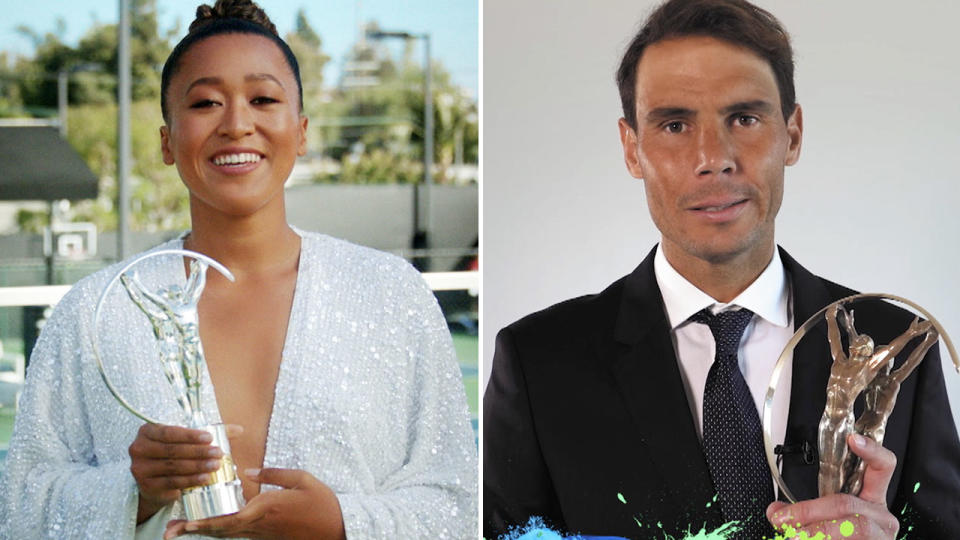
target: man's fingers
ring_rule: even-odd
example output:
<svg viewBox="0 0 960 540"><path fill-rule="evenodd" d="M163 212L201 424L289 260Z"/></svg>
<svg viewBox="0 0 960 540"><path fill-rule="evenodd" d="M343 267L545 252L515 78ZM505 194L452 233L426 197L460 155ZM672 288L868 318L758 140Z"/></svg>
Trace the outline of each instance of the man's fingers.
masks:
<svg viewBox="0 0 960 540"><path fill-rule="evenodd" d="M896 464L895 455L871 439L853 433L846 441L852 451L864 461L866 468L861 493L857 496L846 494L836 494L788 505L778 501L768 506L767 513L768 519L779 532L791 537L805 534L812 538L821 533L827 538L852 538L861 539L894 538L900 523L886 510L886 492Z"/></svg>
<svg viewBox="0 0 960 540"><path fill-rule="evenodd" d="M789 532L789 528L810 533L822 531L826 534L831 530L834 538L846 538L843 534L851 525L843 525L844 521L849 521L858 534L863 531L884 531L884 536L877 534L853 537L855 538L885 538L885 535L898 530L899 522L886 510L885 506L872 503L848 494L835 494L816 499L804 501L789 505L782 505L772 508L779 503L772 503L767 510L774 509L768 513L770 521L779 532Z"/></svg>
<svg viewBox="0 0 960 540"><path fill-rule="evenodd" d="M863 481L863 485L859 497L864 500L886 506L886 496L890 481L896 466L897 460L895 454L872 439L856 434L851 434L847 440L848 445L853 452L862 459L866 466Z"/></svg>
<svg viewBox="0 0 960 540"><path fill-rule="evenodd" d="M266 468L261 470L255 469L248 469L244 471L245 475L263 484L267 484L274 485L289 489L294 489L300 487L308 475L301 470L274 468Z"/></svg>
<svg viewBox="0 0 960 540"><path fill-rule="evenodd" d="M774 528L786 538L827 538L855 540L876 540L886 538L895 538L899 525L891 515L892 523L887 520L878 521L857 513L856 515L808 524L801 526L795 524L785 523Z"/></svg>
<svg viewBox="0 0 960 540"><path fill-rule="evenodd" d="M847 494L836 494L783 506L773 512L769 518L775 528L785 524L795 527L802 527L825 521L830 521L841 517L857 515L873 511L870 505L858 498Z"/></svg>
<svg viewBox="0 0 960 540"><path fill-rule="evenodd" d="M783 508L789 505L788 503L779 500L771 503L767 508L765 513L768 520L773 524L773 518L774 514Z"/></svg>

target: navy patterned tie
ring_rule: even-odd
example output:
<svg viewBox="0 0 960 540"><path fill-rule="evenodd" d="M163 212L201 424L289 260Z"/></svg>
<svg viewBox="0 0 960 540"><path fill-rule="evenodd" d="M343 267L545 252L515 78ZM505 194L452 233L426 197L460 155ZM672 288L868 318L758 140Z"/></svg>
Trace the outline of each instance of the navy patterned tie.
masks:
<svg viewBox="0 0 960 540"><path fill-rule="evenodd" d="M706 308L692 316L689 320L709 325L716 344L715 360L708 373L704 394L703 409L703 439L708 464L725 521L739 521L743 529L738 538L754 540L772 536L772 529L765 517L765 509L773 500L772 481L764 455L760 419L748 387L739 368L737 351L744 331L753 316L750 310L726 311L714 315Z"/></svg>

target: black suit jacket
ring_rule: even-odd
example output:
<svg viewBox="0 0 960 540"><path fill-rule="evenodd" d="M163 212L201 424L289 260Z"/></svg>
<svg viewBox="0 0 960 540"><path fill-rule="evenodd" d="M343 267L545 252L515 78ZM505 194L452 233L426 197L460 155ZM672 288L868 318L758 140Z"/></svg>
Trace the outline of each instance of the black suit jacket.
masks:
<svg viewBox="0 0 960 540"><path fill-rule="evenodd" d="M540 516L551 526L569 533L647 538L719 527L723 522L703 450L691 416L654 271L653 250L635 270L600 293L563 302L511 324L498 334L491 378L484 396L483 458L484 462L484 537L493 539L513 525L524 525L530 516ZM911 539L955 539L960 532L960 446L947 399L937 347L902 386L897 405L889 421L884 444L900 457L888 493L889 507ZM816 444L832 360L824 328L820 335L803 340L794 352L790 407L785 445ZM856 292L812 275L781 249L781 256L791 283L796 327L829 303ZM887 343L908 328L912 315L884 303L876 312L857 308L857 330L872 336L878 345ZM784 457L783 474L788 486L801 500L817 496L817 464L806 464L800 453ZM909 348L898 357L898 363L909 354Z"/></svg>

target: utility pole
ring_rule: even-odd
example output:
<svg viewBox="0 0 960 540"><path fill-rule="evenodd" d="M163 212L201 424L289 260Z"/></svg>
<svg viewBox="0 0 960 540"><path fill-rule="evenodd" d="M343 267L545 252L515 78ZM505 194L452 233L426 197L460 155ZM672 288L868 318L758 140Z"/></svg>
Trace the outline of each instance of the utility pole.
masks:
<svg viewBox="0 0 960 540"><path fill-rule="evenodd" d="M130 128L131 76L130 32L131 20L129 0L119 0L120 14L118 28L118 101L117 146L118 155L117 176L117 209L118 213L117 236L117 258L122 261L128 253L129 209L129 183L131 155Z"/></svg>
<svg viewBox="0 0 960 540"><path fill-rule="evenodd" d="M430 33L416 34L404 31L368 31L365 37L376 40L391 38L397 38L406 40L415 39L422 39L424 43L424 134L423 161L424 175L422 183L414 186L414 235L411 247L417 252L429 249L432 230L430 200L430 196L433 183L432 167L434 140L434 128L432 86L432 69L430 39ZM421 271L429 271L429 256L414 256L412 260L415 267Z"/></svg>
<svg viewBox="0 0 960 540"><path fill-rule="evenodd" d="M423 249L429 249L430 235L433 231L432 224L432 215L430 201L433 183L432 166L434 150L434 122L432 88L431 40L428 32L420 35L424 43L424 108L425 112L424 157L424 190L422 195L421 208L423 212ZM429 270L429 258L426 258L427 264L425 270Z"/></svg>

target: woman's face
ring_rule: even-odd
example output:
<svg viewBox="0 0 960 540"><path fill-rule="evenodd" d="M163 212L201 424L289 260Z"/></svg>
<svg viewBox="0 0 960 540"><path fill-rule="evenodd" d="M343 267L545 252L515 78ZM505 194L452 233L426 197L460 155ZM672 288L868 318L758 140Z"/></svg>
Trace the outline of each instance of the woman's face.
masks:
<svg viewBox="0 0 960 540"><path fill-rule="evenodd" d="M297 83L279 48L267 38L252 34L220 34L196 43L182 56L179 69L168 87L169 123L161 128L161 141L164 163L176 165L180 176L190 192L192 212L207 209L227 215L241 217L251 215L271 203L283 205L283 185L291 171L297 156L305 153L307 119L300 114Z"/></svg>

